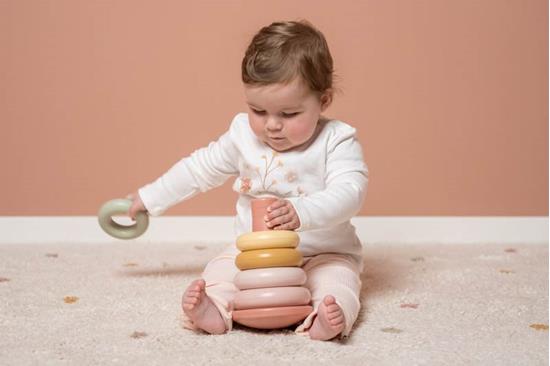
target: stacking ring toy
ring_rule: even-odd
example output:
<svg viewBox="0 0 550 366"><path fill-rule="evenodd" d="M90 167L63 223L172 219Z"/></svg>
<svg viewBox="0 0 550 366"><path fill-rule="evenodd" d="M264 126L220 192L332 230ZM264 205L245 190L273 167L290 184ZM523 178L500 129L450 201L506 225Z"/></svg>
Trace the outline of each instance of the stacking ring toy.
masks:
<svg viewBox="0 0 550 366"><path fill-rule="evenodd" d="M310 291L304 287L275 287L271 288L261 288L245 290L237 292L234 298L233 304L235 310L271 307L296 306L299 305L309 305L311 298Z"/></svg>
<svg viewBox="0 0 550 366"><path fill-rule="evenodd" d="M313 310L312 306L306 306L273 307L257 309L237 310L232 311L232 317L235 322L249 327L261 329L276 329L285 328L297 323L307 317Z"/></svg>
<svg viewBox="0 0 550 366"><path fill-rule="evenodd" d="M149 221L148 215L144 212L139 212L136 217L136 223L129 226L119 224L112 219L112 216L119 214L127 214L128 211L132 204L132 201L128 199L115 199L105 203L100 209L98 215L99 224L106 233L116 238L123 239L133 239L143 234L147 230Z"/></svg>
<svg viewBox="0 0 550 366"><path fill-rule="evenodd" d="M273 249L269 249L253 250L242 252L236 257L235 264L241 270L245 270L266 267L298 267L302 265L302 254L298 250L291 248L277 248Z"/></svg>
<svg viewBox="0 0 550 366"><path fill-rule="evenodd" d="M270 230L268 231L260 231L243 234L238 237L236 242L237 248L241 251L245 251L270 248L297 248L299 241L299 235L293 231L283 230Z"/></svg>
<svg viewBox="0 0 550 366"><path fill-rule="evenodd" d="M243 271L239 271L234 278L234 284L241 290L270 287L297 286L301 286L305 284L307 279L305 271L301 268L297 267L273 267L271 268L260 268Z"/></svg>

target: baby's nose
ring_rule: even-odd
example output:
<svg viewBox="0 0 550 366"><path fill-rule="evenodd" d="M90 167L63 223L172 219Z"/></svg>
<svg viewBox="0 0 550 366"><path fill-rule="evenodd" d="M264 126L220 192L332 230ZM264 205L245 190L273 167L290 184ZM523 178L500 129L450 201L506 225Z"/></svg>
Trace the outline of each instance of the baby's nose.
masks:
<svg viewBox="0 0 550 366"><path fill-rule="evenodd" d="M279 119L275 118L269 118L267 121L266 126L267 130L272 131L276 131L281 129L282 128L282 124Z"/></svg>

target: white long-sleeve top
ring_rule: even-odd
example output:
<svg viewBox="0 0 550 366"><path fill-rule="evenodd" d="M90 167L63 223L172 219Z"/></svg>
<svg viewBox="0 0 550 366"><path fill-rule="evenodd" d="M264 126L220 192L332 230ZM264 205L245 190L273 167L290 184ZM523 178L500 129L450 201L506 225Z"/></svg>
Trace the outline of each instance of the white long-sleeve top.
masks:
<svg viewBox="0 0 550 366"><path fill-rule="evenodd" d="M162 214L167 208L195 195L221 185L232 176L237 176L232 187L239 195L236 207L235 235L251 232L251 220L250 199L271 196L287 199L293 204L302 225L296 230L300 237L299 249L305 257L325 253L344 253L361 257L361 244L349 219L360 210L366 194L368 171L363 159L362 149L356 137L354 128L338 119L326 122L316 138L305 150L282 152L276 152L256 137L249 125L248 114L239 112L234 118L228 131L215 141L179 161L157 180L139 189L139 194L147 210L154 216Z"/></svg>

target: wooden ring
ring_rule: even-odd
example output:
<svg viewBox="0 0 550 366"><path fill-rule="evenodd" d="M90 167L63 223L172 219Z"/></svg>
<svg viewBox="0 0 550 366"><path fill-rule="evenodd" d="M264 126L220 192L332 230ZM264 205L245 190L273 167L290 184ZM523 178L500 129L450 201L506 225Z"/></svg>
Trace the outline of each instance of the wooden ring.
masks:
<svg viewBox="0 0 550 366"><path fill-rule="evenodd" d="M232 313L232 317L233 321L246 326L259 329L278 329L288 327L301 321L307 317L313 310L312 306L307 305L305 306L276 307L255 309L239 310L234 310Z"/></svg>
<svg viewBox="0 0 550 366"><path fill-rule="evenodd" d="M236 257L235 264L241 270L245 270L257 268L272 267L298 267L302 265L302 255L298 250L291 248L276 248L274 249L269 249L253 250L242 252Z"/></svg>
<svg viewBox="0 0 550 366"><path fill-rule="evenodd" d="M304 287L295 286L293 287L281 287L263 288L251 289L237 292L233 301L234 309L239 310L256 308L275 307L308 305L311 300L311 295L309 290Z"/></svg>
<svg viewBox="0 0 550 366"><path fill-rule="evenodd" d="M307 278L306 272L302 268L296 267L273 267L271 268L259 268L242 271L239 271L235 276L233 281L235 285L241 290L269 287L300 286L305 285Z"/></svg>
<svg viewBox="0 0 550 366"><path fill-rule="evenodd" d="M267 231L260 231L248 233L239 236L236 243L238 250L245 251L262 249L273 248L296 248L299 243L299 237L297 233L293 231L283 230L269 230Z"/></svg>
<svg viewBox="0 0 550 366"><path fill-rule="evenodd" d="M98 215L99 226L108 234L119 239L133 239L143 234L147 230L149 222L148 215L144 212L139 212L136 217L136 223L128 226L119 224L112 219L113 215L127 214L129 209L132 205L132 201L128 199L115 199L105 203L100 209Z"/></svg>

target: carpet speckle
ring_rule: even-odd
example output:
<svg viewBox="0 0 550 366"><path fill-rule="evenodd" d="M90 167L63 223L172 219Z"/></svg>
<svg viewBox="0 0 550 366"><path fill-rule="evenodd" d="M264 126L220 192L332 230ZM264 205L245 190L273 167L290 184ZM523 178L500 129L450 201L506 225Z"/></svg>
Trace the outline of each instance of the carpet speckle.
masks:
<svg viewBox="0 0 550 366"><path fill-rule="evenodd" d="M381 331L387 333L400 333L403 331L400 329L392 327L387 327L389 328L382 328Z"/></svg>
<svg viewBox="0 0 550 366"><path fill-rule="evenodd" d="M511 274L515 273L515 271L507 269L500 269L499 272L505 274Z"/></svg>
<svg viewBox="0 0 550 366"><path fill-rule="evenodd" d="M410 261L417 262L423 262L425 261L424 257L414 257L410 259L412 260Z"/></svg>
<svg viewBox="0 0 550 366"><path fill-rule="evenodd" d="M399 306L402 308L408 308L417 309L419 305L420 304L414 303L404 303Z"/></svg>
<svg viewBox="0 0 550 366"><path fill-rule="evenodd" d="M509 248L504 250L506 251L504 252L511 253L517 253L517 250L513 248Z"/></svg>
<svg viewBox="0 0 550 366"><path fill-rule="evenodd" d="M51 258L58 258L58 254L56 253L46 253L45 256Z"/></svg>
<svg viewBox="0 0 550 366"><path fill-rule="evenodd" d="M544 331L548 331L549 327L547 324L538 324L534 323L536 324L531 324L530 327L536 330Z"/></svg>
<svg viewBox="0 0 550 366"><path fill-rule="evenodd" d="M76 302L80 299L78 297L74 296L65 296L64 298L64 302L68 304L71 304Z"/></svg>
<svg viewBox="0 0 550 366"><path fill-rule="evenodd" d="M138 263L132 262L128 262L122 265L125 267L134 267L138 266Z"/></svg>
<svg viewBox="0 0 550 366"><path fill-rule="evenodd" d="M10 280L9 278L1 277L0 278L0 283L3 282L9 282Z"/></svg>
<svg viewBox="0 0 550 366"><path fill-rule="evenodd" d="M129 336L132 338L136 339L143 338L147 336L147 333L143 332L136 331L134 332Z"/></svg>
<svg viewBox="0 0 550 366"><path fill-rule="evenodd" d="M202 250L206 249L206 246L204 245L196 245L195 244L194 249L198 250Z"/></svg>

